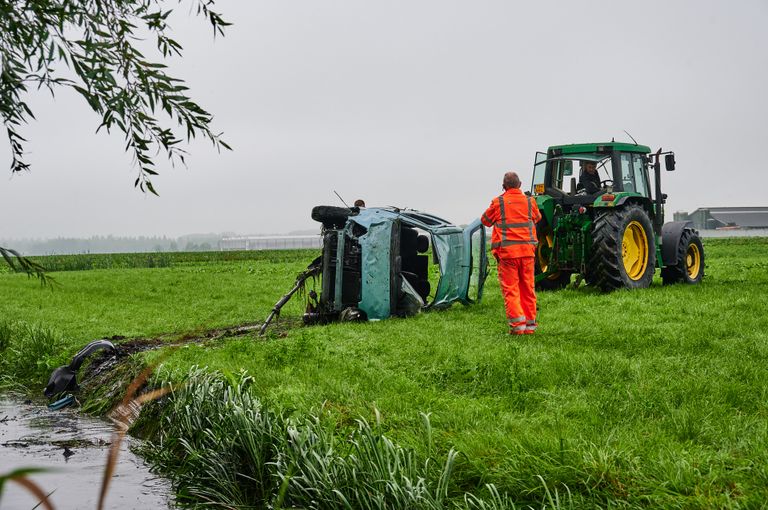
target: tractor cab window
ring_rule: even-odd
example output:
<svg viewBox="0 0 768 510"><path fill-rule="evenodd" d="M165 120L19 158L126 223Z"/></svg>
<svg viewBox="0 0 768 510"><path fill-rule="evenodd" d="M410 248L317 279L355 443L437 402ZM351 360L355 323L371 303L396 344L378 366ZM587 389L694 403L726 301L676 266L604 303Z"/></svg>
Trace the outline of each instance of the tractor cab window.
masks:
<svg viewBox="0 0 768 510"><path fill-rule="evenodd" d="M634 192L636 191L634 179L634 176L631 165L631 155L626 153L622 153L620 158L621 166L621 170L622 190L626 192Z"/></svg>
<svg viewBox="0 0 768 510"><path fill-rule="evenodd" d="M645 168L645 164L643 160L643 156L639 154L622 153L620 158L621 164L621 174L623 191L631 192L635 192L647 197L649 196L649 188Z"/></svg>
<svg viewBox="0 0 768 510"><path fill-rule="evenodd" d="M560 159L562 160L556 160L552 162L552 187L553 187L566 193L570 188L570 179L573 178L573 160Z"/></svg>
<svg viewBox="0 0 768 510"><path fill-rule="evenodd" d="M600 177L601 181L607 181L612 182L613 178L613 173L611 159L610 157L606 157L597 164L597 170Z"/></svg>
<svg viewBox="0 0 768 510"><path fill-rule="evenodd" d="M643 155L637 154L632 154L632 162L635 186L636 191L642 195L648 197L650 196L646 170Z"/></svg>
<svg viewBox="0 0 768 510"><path fill-rule="evenodd" d="M580 194L592 194L612 185L612 168L611 159L608 155L600 159L600 156L594 156L590 155L590 157L578 160L578 170L574 172L575 175L574 179L577 180L577 192ZM587 170L588 165L595 165L595 173L590 175Z"/></svg>

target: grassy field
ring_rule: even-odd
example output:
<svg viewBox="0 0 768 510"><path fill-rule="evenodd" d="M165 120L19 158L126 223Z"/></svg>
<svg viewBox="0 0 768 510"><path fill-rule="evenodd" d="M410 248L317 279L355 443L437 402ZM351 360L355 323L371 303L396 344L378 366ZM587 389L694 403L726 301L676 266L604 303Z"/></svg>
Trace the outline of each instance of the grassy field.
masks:
<svg viewBox="0 0 768 510"><path fill-rule="evenodd" d="M601 294L587 288L539 294L539 332L517 340L506 335L501 298L493 272L482 304L381 322L293 328L283 337L245 337L179 348L163 364L162 375L180 379L194 365L234 373L244 368L252 378L251 386L266 407L295 416L317 415L332 428L354 427L358 417L375 423L378 410L382 429L395 443L420 451L433 447L444 456L452 447L459 451L450 492L479 491L489 482L519 502L538 505L554 489L574 507L760 508L768 501L768 316L765 312L768 280L768 239L706 240L707 274L702 285L665 287L657 280L649 290ZM253 258L191 260L166 267L63 272L54 274L59 285L50 291L21 275L0 274L0 321L23 321L40 360L33 364L21 340L5 340L0 323L3 371L37 378L41 388L47 368L60 364L87 341L104 336L151 336L261 321L313 256L313 252L261 252ZM422 413L429 413L432 446L425 446ZM287 305L283 317L299 316L302 307L298 300Z"/></svg>
<svg viewBox="0 0 768 510"><path fill-rule="evenodd" d="M46 270L51 272L66 271L79 271L97 269L124 269L174 267L201 264L218 264L239 261L255 261L262 260L292 262L296 260L297 254L306 254L315 253L308 250L294 250L285 252L275 251L236 251L167 252L129 253L58 255L40 256L32 256L27 259L44 266ZM6 265L1 265L0 273L11 273L12 269Z"/></svg>

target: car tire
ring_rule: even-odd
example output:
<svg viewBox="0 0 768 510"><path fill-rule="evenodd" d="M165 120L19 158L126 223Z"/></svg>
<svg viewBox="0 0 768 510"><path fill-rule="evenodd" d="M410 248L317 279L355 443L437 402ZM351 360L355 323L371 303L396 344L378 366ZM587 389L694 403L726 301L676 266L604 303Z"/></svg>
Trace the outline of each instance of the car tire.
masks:
<svg viewBox="0 0 768 510"><path fill-rule="evenodd" d="M357 208L348 208L333 206L327 206L321 205L313 208L311 214L312 219L321 223L322 223L325 228L341 228L345 225L348 218L358 213Z"/></svg>

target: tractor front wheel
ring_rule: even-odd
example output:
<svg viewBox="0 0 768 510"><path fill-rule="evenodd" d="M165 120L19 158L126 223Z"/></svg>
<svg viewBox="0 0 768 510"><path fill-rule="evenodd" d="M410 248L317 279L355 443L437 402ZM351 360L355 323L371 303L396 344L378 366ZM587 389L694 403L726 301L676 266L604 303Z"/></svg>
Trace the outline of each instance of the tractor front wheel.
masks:
<svg viewBox="0 0 768 510"><path fill-rule="evenodd" d="M538 243L536 248L535 265L535 273L537 276L542 273L548 271L552 256L552 249L554 245L554 238L552 230L544 219L537 226L537 231ZM567 270L560 270L549 275L536 283L536 290L558 290L566 287L570 281L572 272Z"/></svg>
<svg viewBox="0 0 768 510"><path fill-rule="evenodd" d="M594 222L592 250L587 270L587 281L605 291L610 291L622 288L647 288L651 283L655 270L656 254L652 224L645 210L637 204L631 204L621 209L610 211L598 216Z"/></svg>
<svg viewBox="0 0 768 510"><path fill-rule="evenodd" d="M696 230L689 228L685 228L682 233L677 248L677 264L664 267L661 272L662 279L664 284L683 283L693 284L700 283L704 275L704 252L702 243Z"/></svg>

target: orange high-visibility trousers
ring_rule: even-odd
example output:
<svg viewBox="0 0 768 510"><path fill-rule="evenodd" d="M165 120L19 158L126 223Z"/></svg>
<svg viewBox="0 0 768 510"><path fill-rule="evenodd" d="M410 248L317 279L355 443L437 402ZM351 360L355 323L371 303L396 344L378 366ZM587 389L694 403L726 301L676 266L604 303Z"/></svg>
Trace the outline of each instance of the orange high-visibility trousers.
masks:
<svg viewBox="0 0 768 510"><path fill-rule="evenodd" d="M514 258L498 259L498 276L505 304L506 313L510 329L510 333L514 334L533 333L536 329L536 304L534 266L534 257L516 257Z"/></svg>

